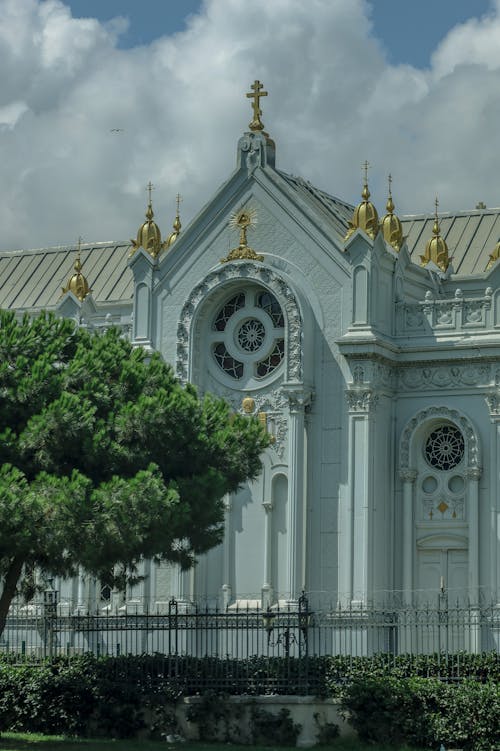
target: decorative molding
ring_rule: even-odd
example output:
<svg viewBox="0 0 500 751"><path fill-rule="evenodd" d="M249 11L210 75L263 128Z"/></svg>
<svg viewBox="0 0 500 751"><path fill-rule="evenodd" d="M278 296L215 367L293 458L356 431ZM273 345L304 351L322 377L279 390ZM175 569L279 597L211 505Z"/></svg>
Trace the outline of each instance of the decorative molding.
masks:
<svg viewBox="0 0 500 751"><path fill-rule="evenodd" d="M409 469L410 449L410 445L416 431L427 422L434 421L445 420L453 423L461 431L464 436L466 447L465 457L468 468L480 468L480 447L478 435L470 420L456 409L452 409L442 406L431 406L417 413L407 424L402 433L400 448L400 470Z"/></svg>
<svg viewBox="0 0 500 751"><path fill-rule="evenodd" d="M261 503L266 513L270 513L273 509L273 505L272 502L268 501L265 501Z"/></svg>
<svg viewBox="0 0 500 751"><path fill-rule="evenodd" d="M486 386L490 384L492 379L492 369L490 364L478 364L470 363L461 365L451 364L435 366L402 367L398 375L398 386L400 391L420 389L480 386Z"/></svg>
<svg viewBox="0 0 500 751"><path fill-rule="evenodd" d="M200 308L205 302L208 294L217 288L235 281L254 281L271 290L280 304L285 314L285 337L287 342L286 355L286 380L301 382L303 369L302 350L302 322L299 308L295 295L287 283L272 269L264 265L246 261L237 261L226 264L208 274L202 282L194 287L182 309L177 331L177 375L182 382L187 382L189 375L189 355L191 338L200 336L199 332L193 332L194 319Z"/></svg>

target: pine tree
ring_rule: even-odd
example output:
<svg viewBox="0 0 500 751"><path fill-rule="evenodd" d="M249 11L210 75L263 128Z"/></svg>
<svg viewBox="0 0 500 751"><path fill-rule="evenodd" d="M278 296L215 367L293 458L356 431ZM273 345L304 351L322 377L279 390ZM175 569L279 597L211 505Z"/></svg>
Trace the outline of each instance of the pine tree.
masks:
<svg viewBox="0 0 500 751"><path fill-rule="evenodd" d="M231 412L226 402L208 395L200 398L192 386L181 387L170 367L156 353L148 360L141 348L133 348L114 327L94 335L66 320L47 314L17 321L12 312L0 311L0 622L0 635L13 597L30 583L25 574L36 568L50 575L74 576L79 566L98 578L116 584L144 558L161 558L189 568L195 557L220 543L223 535L223 496L260 473L260 454L269 442L258 421Z"/></svg>

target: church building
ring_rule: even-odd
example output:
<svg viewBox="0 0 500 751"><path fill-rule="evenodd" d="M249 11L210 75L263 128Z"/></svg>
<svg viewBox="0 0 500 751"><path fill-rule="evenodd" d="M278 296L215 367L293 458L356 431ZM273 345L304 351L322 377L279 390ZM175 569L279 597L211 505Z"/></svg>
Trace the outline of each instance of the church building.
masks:
<svg viewBox="0 0 500 751"><path fill-rule="evenodd" d="M378 212L371 198L366 175L357 207L278 167L275 144L263 127L261 105L267 93L257 80L251 87L252 121L237 143L235 170L185 229L178 214L165 241L155 220L150 193L146 216L133 241L0 252L0 307L30 313L49 309L95 331L114 324L136 345L159 353L174 366L180 380L226 399L235 411L258 417L271 436L259 478L225 500L225 536L222 545L200 559L194 570L182 573L172 566L144 561L144 580L126 593L110 593L82 573L78 580L58 583L61 601L72 612L90 605L166 609L171 598L186 604L197 601L228 609L293 606L304 590L313 609L377 606L394 601L417 607L446 593L453 601L500 603L500 337L500 210L478 205L474 210L451 213L426 215L398 216L389 181L385 212Z"/></svg>

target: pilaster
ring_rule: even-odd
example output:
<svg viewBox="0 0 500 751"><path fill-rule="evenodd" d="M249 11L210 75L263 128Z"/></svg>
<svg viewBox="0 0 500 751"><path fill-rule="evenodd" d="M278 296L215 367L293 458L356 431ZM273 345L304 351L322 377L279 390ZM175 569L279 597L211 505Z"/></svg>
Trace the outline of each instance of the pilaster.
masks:
<svg viewBox="0 0 500 751"><path fill-rule="evenodd" d="M305 439L305 411L312 399L312 391L299 383L284 384L283 391L288 400L289 406L288 464L289 472L287 507L287 585L286 589L288 597L292 602L296 602L305 586L303 579L304 564L306 552L305 547L306 526L305 519L305 494L306 472Z"/></svg>

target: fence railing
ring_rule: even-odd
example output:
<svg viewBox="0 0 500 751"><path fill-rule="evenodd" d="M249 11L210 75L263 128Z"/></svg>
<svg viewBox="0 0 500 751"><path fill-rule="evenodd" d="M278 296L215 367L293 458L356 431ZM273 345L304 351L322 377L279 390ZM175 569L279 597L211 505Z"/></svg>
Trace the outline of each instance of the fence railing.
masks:
<svg viewBox="0 0 500 751"><path fill-rule="evenodd" d="M115 611L84 612L81 608L72 612L69 603L46 601L13 605L0 641L0 652L37 657L91 653L98 655L150 654L185 655L196 657L245 658L253 656L286 657L291 658L322 655L423 654L439 653L444 655L462 652L500 651L500 609L497 605L482 606L462 605L434 607L341 608L311 611L304 595L296 607L267 609L219 610L171 600L163 610L150 612L138 605L123 606Z"/></svg>

